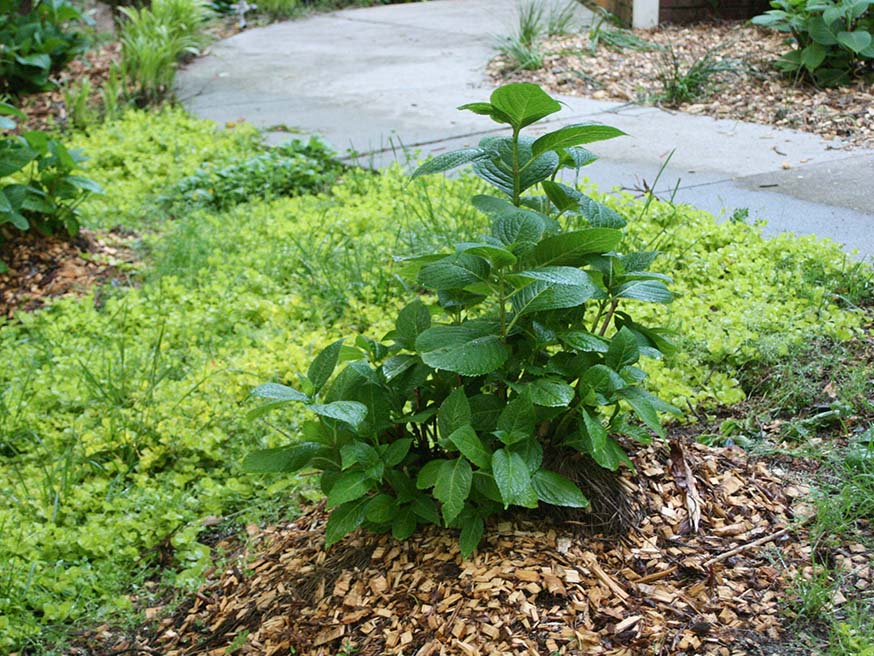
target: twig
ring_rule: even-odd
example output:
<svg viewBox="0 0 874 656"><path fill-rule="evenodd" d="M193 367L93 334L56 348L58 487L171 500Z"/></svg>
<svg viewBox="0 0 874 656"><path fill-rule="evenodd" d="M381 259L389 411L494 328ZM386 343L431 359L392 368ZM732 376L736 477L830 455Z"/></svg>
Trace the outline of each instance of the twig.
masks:
<svg viewBox="0 0 874 656"><path fill-rule="evenodd" d="M702 564L705 568L729 558L751 548L757 547L784 536L801 528L813 520L813 516L809 516L795 527L786 527L772 534L767 535L745 544L741 545L708 560Z"/></svg>

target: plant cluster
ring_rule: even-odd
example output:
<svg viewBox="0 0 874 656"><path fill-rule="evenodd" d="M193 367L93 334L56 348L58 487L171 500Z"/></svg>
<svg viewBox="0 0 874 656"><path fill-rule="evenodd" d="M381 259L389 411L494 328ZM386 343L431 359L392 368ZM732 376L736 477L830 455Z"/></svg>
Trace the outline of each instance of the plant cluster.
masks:
<svg viewBox="0 0 874 656"><path fill-rule="evenodd" d="M101 189L94 181L73 173L86 158L77 150L69 150L59 141L40 131L29 131L21 136L0 136L0 244L11 235L10 226L20 231L35 230L43 234L65 233L73 237L79 231L78 206L90 193L100 193ZM24 120L24 114L11 105L0 102L0 131L14 129L16 124L12 117ZM0 272L6 268L0 259Z"/></svg>
<svg viewBox="0 0 874 656"><path fill-rule="evenodd" d="M863 69L871 70L874 59L874 12L871 8L874 3L870 0L771 0L773 9L752 19L752 23L790 34L795 47L776 62L778 68L797 77L805 77L820 86L834 86L849 83L853 77Z"/></svg>
<svg viewBox="0 0 874 656"><path fill-rule="evenodd" d="M153 0L148 8L120 7L119 11L126 17L121 26L120 37L122 48L120 65L116 74L123 82L124 92L139 104L149 104L161 101L170 93L178 61L186 54L197 54L205 44L207 38L203 29L209 13L201 0Z"/></svg>
<svg viewBox="0 0 874 656"><path fill-rule="evenodd" d="M595 17L590 27L588 36L590 44L590 50L593 54L597 49L598 45L602 43L608 47L619 52L626 50L641 51L664 50L664 46L643 40L630 30L619 27L619 18L600 7L596 7Z"/></svg>
<svg viewBox="0 0 874 656"><path fill-rule="evenodd" d="M477 195L472 203L492 220L490 232L456 244L453 252L427 253L403 260L407 272L428 295L407 305L399 312L394 329L381 341L360 336L350 345L338 340L319 354L300 381L301 390L274 383L259 386L253 393L272 401L250 413L256 416L286 402L303 402L319 419L303 424L304 441L285 448L256 452L247 459L248 468L263 471L295 471L308 466L322 471L320 483L332 511L326 529L327 547L363 524L404 539L422 522L461 529L461 551L466 557L476 548L483 534L484 520L512 506L535 508L540 503L581 508L589 503L573 478L584 481L587 458L608 470L631 464L618 437L649 444L649 430L662 435L659 413L677 410L643 389L644 373L637 365L642 355L659 357L672 347L661 331L638 324L623 308L627 301L671 302L666 276L648 271L656 252L617 253L626 221L611 209L554 179L563 168L577 169L596 158L580 145L623 135L618 129L596 124L575 124L532 138L520 131L559 110L561 105L533 84L512 84L497 89L488 101L461 107L511 127L513 136L484 138L478 147L442 154L420 167L414 177L472 164L473 172L505 196ZM522 195L540 186L545 196ZM349 363L331 380L339 363Z"/></svg>
<svg viewBox="0 0 874 656"><path fill-rule="evenodd" d="M221 211L256 198L267 200L305 193L315 193L329 189L334 184L341 169L339 164L333 159L334 153L326 143L317 137L312 137L306 142L294 140L242 160L219 166L211 163L204 166L194 174L183 179L162 198L164 202L178 209L197 207L207 207Z"/></svg>
<svg viewBox="0 0 874 656"><path fill-rule="evenodd" d="M666 52L657 70L657 77L662 86L662 90L656 100L670 106L676 106L693 101L711 92L718 81L718 76L735 71L739 65L736 61L718 57L716 52L718 48L709 50L700 57L690 62L684 61L671 46Z"/></svg>
<svg viewBox="0 0 874 656"><path fill-rule="evenodd" d="M86 41L82 33L70 30L70 24L82 22L82 16L77 8L67 0L36 0L32 3L21 0L0 0L0 94L16 95L27 92L46 90L55 86L49 77L85 49Z"/></svg>
<svg viewBox="0 0 874 656"><path fill-rule="evenodd" d="M543 66L543 56L538 43L544 35L553 36L568 34L574 29L575 11L575 2L569 2L563 5L550 5L546 10L541 2L531 0L517 4L517 24L514 33L499 40L496 47L499 53L505 56L516 69L529 70L537 70Z"/></svg>

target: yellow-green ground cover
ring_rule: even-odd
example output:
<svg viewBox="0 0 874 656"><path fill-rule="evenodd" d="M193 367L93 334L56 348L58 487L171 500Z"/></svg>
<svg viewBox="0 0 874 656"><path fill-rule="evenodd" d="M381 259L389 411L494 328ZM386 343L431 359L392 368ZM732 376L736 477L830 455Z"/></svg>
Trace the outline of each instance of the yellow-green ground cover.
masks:
<svg viewBox="0 0 874 656"><path fill-rule="evenodd" d="M392 257L451 243L487 227L487 219L467 203L481 183L475 179L409 181L398 167L379 174L347 170L329 191L263 201L259 196L224 211L157 200L206 163L216 166L247 160L260 148L254 131L245 127L222 131L173 109L155 113L133 112L74 140L91 158L86 173L107 191L83 207L83 224L102 229L117 227L137 231L144 259L127 284L108 284L85 297L61 299L45 309L0 324L0 653L27 648L48 653L72 627L123 616L150 577L181 587L194 585L210 562L210 549L200 542L205 517L222 517L229 527L291 510L306 487L298 478L264 478L243 474L239 466L245 452L288 440L266 425L244 421L250 388L267 380L292 384L318 350L339 337L362 332L379 338L390 329L393 312L416 295L397 278ZM731 221L715 224L712 215L655 201L641 217L644 202L620 195L607 201L629 219L632 244L664 251L656 267L674 278L675 302L664 308L639 304L634 315L675 330L682 348L671 360L644 363L659 394L682 408L708 409L744 399L737 368L758 358L783 356L816 336L842 340L859 331L863 316L837 294L845 291L847 260L835 245L806 238L762 239L757 227ZM275 421L293 437L299 416L293 409ZM645 244L642 235L659 235Z"/></svg>

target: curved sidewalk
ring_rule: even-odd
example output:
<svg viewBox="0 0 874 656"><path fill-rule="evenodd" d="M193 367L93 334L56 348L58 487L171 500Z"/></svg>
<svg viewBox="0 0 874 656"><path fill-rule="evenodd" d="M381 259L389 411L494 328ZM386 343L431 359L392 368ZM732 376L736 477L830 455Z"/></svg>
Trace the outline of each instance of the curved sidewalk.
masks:
<svg viewBox="0 0 874 656"><path fill-rule="evenodd" d="M489 119L454 109L462 103L487 99L491 86L484 74L496 35L509 33L514 19L513 4L505 0L435 0L427 2L349 10L247 31L213 45L208 53L177 74L177 95L192 113L224 123L242 118L265 130L272 141L286 140L287 130L321 134L339 150L351 149L360 154L360 160L378 166L394 160L400 146L432 153L476 143L483 134L500 131ZM565 109L556 116L555 123L589 120L621 127L630 136L593 146L602 159L584 172L604 190L616 186L633 189L652 183L666 156L674 152L658 186L666 197L679 184L675 199L718 214L746 207L750 217L767 219L769 233L788 231L831 238L868 258L874 257L874 150L846 151L811 134L625 104L564 96Z"/></svg>

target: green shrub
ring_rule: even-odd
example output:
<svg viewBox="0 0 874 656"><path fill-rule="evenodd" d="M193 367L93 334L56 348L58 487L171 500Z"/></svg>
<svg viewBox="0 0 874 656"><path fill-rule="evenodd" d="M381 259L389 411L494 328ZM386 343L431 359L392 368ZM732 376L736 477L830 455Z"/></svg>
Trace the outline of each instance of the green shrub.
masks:
<svg viewBox="0 0 874 656"><path fill-rule="evenodd" d="M25 3L21 0L0 0L0 94L14 95L53 88L54 84L49 77L85 49L86 41L81 33L68 31L69 24L81 21L82 17L78 9L66 0L35 0L25 13L20 12Z"/></svg>
<svg viewBox="0 0 874 656"><path fill-rule="evenodd" d="M807 77L817 84L825 86L833 86L847 83L863 68L870 70L874 55L874 10L870 10L873 3L868 0L772 0L771 5L774 9L754 18L753 23L792 35L795 48L782 56L775 64L784 72Z"/></svg>
<svg viewBox="0 0 874 656"><path fill-rule="evenodd" d="M421 522L461 529L461 552L467 557L483 536L484 520L511 506L534 508L540 503L581 508L590 504L575 482L556 470L583 477L589 459L602 468L633 467L617 437L647 445L651 432L664 435L658 413L677 410L643 389L644 372L636 366L642 355L657 357L673 348L662 332L639 324L627 313L626 300L667 303L673 300L664 275L648 272L656 252L616 253L626 222L619 214L572 188L553 181L562 168L577 169L594 158L579 145L623 135L618 129L596 124L571 125L536 138L519 135L522 129L560 110L561 105L533 84L511 84L495 90L489 103L475 103L461 107L512 127L512 137L486 137L477 147L443 154L420 167L412 177L441 172L471 162L474 173L506 196L475 195L472 204L491 218L490 235L469 236L451 252L429 252L404 260L407 275L430 295L407 305L398 314L393 331L379 342L359 335L351 345L337 340L315 358L297 389L274 383L259 386L252 394L272 401L249 414L256 417L287 402L301 402L319 419L303 424L303 441L288 447L252 453L246 464L255 471L295 471L308 466L321 470L321 487L332 510L326 529L326 547L363 524L379 532L390 530L399 540L410 536ZM540 187L546 196L521 196ZM351 360L334 378L339 363Z"/></svg>
<svg viewBox="0 0 874 656"><path fill-rule="evenodd" d="M101 187L91 180L73 173L86 158L77 150L70 151L60 142L41 131L28 131L22 136L0 136L0 244L14 234L8 226L21 231L34 230L47 235L63 231L72 237L79 232L79 204L91 193L101 193ZM10 117L25 118L22 113L9 104L0 102L0 130L14 129L16 123ZM6 268L0 259L0 272Z"/></svg>
<svg viewBox="0 0 874 656"><path fill-rule="evenodd" d="M192 175L181 180L163 199L165 203L179 211L196 207L207 207L219 210L225 210L235 205L257 199L270 200L277 197L324 191L331 187L336 180L340 167L332 158L334 154L326 144L316 136L306 142L295 140L238 162L233 162L220 167L210 162Z"/></svg>
<svg viewBox="0 0 874 656"><path fill-rule="evenodd" d="M675 106L694 101L711 93L718 83L717 77L722 74L735 71L738 67L738 63L729 59L723 59L716 56L718 48L709 50L699 57L687 62L682 61L673 47L669 47L657 68L657 77L663 89L657 96L657 100L670 106Z"/></svg>
<svg viewBox="0 0 874 656"><path fill-rule="evenodd" d="M122 49L120 75L125 81L127 91L139 104L148 104L160 101L170 93L178 61L184 54L197 54L206 41L206 35L202 30L207 17L207 11L201 0L154 0L148 8L123 7L119 9L127 19L122 24L120 38Z"/></svg>

